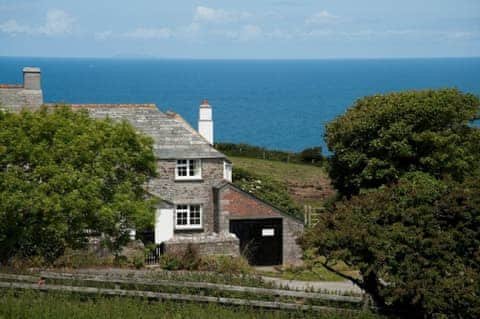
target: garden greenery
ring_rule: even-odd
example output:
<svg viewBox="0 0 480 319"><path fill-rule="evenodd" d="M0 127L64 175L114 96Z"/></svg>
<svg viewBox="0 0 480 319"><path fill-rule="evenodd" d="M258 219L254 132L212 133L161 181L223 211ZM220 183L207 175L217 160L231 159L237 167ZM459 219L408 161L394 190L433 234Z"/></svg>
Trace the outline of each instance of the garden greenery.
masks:
<svg viewBox="0 0 480 319"><path fill-rule="evenodd" d="M303 247L316 249L317 254L328 258L324 264L327 268L330 260L341 260L351 267L360 269L361 279L350 278L370 294L381 309L397 311L403 316L425 318L480 318L480 129L471 123L480 113L480 101L476 96L453 89L414 91L371 96L361 99L344 114L327 125L326 140L333 154L330 163L330 176L343 198L331 204L314 228L306 232L302 240Z"/></svg>
<svg viewBox="0 0 480 319"><path fill-rule="evenodd" d="M78 248L85 246L89 234L101 233L111 240L113 249L118 249L128 238L129 228L141 228L153 223L153 201L147 200L143 184L156 173L151 139L137 133L134 128L125 122L118 123L107 120L92 119L85 110L76 112L65 106L45 107L35 112L23 111L19 113L0 112L0 263L8 262L14 255L22 257L40 256L47 261L52 261L63 253L65 247Z"/></svg>

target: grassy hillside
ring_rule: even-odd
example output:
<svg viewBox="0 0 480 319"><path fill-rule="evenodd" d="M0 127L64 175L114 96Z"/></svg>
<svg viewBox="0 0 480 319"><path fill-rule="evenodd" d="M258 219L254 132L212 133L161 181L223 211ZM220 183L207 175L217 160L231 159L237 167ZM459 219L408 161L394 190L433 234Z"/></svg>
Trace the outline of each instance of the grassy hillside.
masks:
<svg viewBox="0 0 480 319"><path fill-rule="evenodd" d="M288 193L297 205L301 207L306 204L314 206L321 206L326 199L334 194L334 190L330 184L330 181L324 168L311 165L297 164L242 157L229 157L232 161L234 166L245 170L261 177L269 178L285 187Z"/></svg>

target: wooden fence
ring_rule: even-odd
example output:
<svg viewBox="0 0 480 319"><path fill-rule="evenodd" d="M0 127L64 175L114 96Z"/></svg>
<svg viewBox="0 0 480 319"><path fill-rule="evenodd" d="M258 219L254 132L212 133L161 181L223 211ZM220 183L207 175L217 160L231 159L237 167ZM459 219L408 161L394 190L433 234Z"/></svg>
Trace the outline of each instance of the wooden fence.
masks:
<svg viewBox="0 0 480 319"><path fill-rule="evenodd" d="M305 299L313 299L329 301L350 303L365 307L369 307L369 299L365 297L351 296L345 296L293 290L239 286L201 282L189 282L166 280L155 280L113 278L103 275L89 275L66 273L43 272L38 276L9 274L0 273L0 279L9 281L0 281L0 288L27 289L46 291L60 291L93 294L125 296L136 296L164 300L171 300L197 302L207 302L234 305L246 305L265 308L288 310L340 311L355 312L359 310L313 305L302 304ZM161 286L204 289L211 289L222 291L257 294L285 297L301 298L300 303L293 303L224 297L175 293L169 293L145 290L127 289L120 289L120 284L140 285L144 288L150 286ZM78 286L59 284L50 284L49 280L68 280L82 283ZM108 283L115 285L115 289L92 287L87 285L91 283L103 284ZM41 275L43 281L38 284Z"/></svg>
<svg viewBox="0 0 480 319"><path fill-rule="evenodd" d="M325 211L325 207L314 207L310 205L304 205L304 222L306 226L311 227L315 226L319 221L319 218L321 214Z"/></svg>

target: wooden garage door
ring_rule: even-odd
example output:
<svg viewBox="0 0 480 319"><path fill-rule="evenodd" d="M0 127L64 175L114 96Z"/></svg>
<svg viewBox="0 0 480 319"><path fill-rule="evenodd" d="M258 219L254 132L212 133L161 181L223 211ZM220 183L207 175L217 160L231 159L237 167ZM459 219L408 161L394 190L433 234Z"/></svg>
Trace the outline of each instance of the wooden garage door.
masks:
<svg viewBox="0 0 480 319"><path fill-rule="evenodd" d="M250 264L255 265L277 265L282 264L282 240L283 236L282 229L282 218L273 218L271 219L252 219L230 220L230 232L236 234L240 241L240 248L242 252L248 259Z"/></svg>

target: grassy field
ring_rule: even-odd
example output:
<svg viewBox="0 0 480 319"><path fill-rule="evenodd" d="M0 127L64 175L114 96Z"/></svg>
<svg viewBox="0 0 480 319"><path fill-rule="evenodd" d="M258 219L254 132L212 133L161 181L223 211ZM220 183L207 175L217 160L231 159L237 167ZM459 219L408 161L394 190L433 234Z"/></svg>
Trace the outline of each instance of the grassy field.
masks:
<svg viewBox="0 0 480 319"><path fill-rule="evenodd" d="M342 312L332 313L333 312L319 313L284 311L271 311L248 307L230 307L211 304L149 301L145 299L120 297L88 297L74 294L46 293L26 291L16 292L5 290L0 292L0 319L30 318L45 319L61 318L82 319L139 318L147 319L152 318L195 318L199 319L206 318L210 319L261 318L306 318L335 319L345 318L372 319L381 317L368 313L362 313L354 314Z"/></svg>
<svg viewBox="0 0 480 319"><path fill-rule="evenodd" d="M321 206L326 198L333 195L334 191L331 185L327 174L324 168L311 165L295 164L282 162L240 157L229 157L232 161L234 166L253 172L258 175L268 177L278 182L283 183L287 186L290 196L300 205L306 205Z"/></svg>

